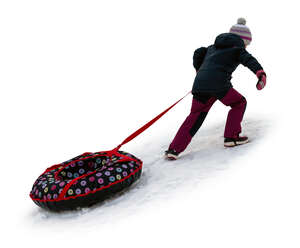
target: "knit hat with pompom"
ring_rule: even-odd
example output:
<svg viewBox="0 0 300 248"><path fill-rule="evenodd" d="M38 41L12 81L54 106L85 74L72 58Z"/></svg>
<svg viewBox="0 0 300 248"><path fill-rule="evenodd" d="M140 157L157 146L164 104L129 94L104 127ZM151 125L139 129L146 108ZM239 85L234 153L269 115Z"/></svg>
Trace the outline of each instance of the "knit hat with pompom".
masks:
<svg viewBox="0 0 300 248"><path fill-rule="evenodd" d="M230 30L229 32L232 33L239 35L244 41L245 45L249 45L252 40L252 36L250 30L246 25L246 21L245 18L240 18L237 20L237 24L233 25Z"/></svg>

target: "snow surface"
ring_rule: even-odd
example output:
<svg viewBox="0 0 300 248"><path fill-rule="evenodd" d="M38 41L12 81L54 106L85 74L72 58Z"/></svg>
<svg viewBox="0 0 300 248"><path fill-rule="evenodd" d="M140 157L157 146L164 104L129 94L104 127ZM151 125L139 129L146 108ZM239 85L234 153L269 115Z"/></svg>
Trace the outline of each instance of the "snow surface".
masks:
<svg viewBox="0 0 300 248"><path fill-rule="evenodd" d="M207 178L218 175L217 173L230 168L230 163L234 160L246 155L264 139L270 125L270 120L246 120L244 124L247 128L247 134L252 138L250 143L239 147L231 148L224 148L222 135L223 127L223 123L206 129L201 133L187 150L181 155L179 160L171 162L164 159L163 155L163 151L167 149L166 145L168 140L164 137L151 141L157 145L145 144L134 153L143 160L144 164L143 173L141 179L128 189L114 197L94 206L90 208L85 208L78 211L70 211L66 213L54 213L46 211L42 209L36 208L30 216L37 225L44 225L55 220L55 221L67 223L69 221L73 222L75 218L84 220L86 224L94 221L97 215L97 223L105 223L110 222L141 210L147 205L155 201L166 201L170 198L174 197L179 191L190 190ZM119 211L121 209L128 209L128 212Z"/></svg>
<svg viewBox="0 0 300 248"><path fill-rule="evenodd" d="M299 38L297 1L253 1L246 6L239 1L153 0L149 1L125 0L98 1L60 0L44 1L40 0L12 1L0 1L0 89L1 201L0 208L1 232L0 247L183 247L228 248L278 247L299 248L300 213L299 146L299 82L299 51L295 47ZM45 168L83 153L112 149L131 133L172 104L190 90L195 74L192 64L192 53L197 47L210 45L218 33L227 32L240 16L244 16L253 35L253 42L247 49L261 62L268 76L267 88L261 91L255 90L256 76L241 65L233 75L233 85L248 101L242 132L250 137L251 143L231 149L224 149L222 136L228 109L218 102L212 108L203 125L179 160L174 162L166 162L162 156L190 109L190 95L147 131L121 148L144 160L142 178L129 189L108 200L93 207L58 214L45 211L37 207L29 197L32 184Z"/></svg>

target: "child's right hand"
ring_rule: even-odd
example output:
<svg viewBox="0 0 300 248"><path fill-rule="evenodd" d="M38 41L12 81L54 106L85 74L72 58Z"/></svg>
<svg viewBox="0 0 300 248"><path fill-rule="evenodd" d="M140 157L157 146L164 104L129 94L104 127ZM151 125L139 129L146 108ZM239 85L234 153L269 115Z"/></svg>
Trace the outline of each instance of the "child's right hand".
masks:
<svg viewBox="0 0 300 248"><path fill-rule="evenodd" d="M257 90L262 90L266 85L266 73L262 70L260 70L256 72L256 75L258 79L258 81L256 85Z"/></svg>

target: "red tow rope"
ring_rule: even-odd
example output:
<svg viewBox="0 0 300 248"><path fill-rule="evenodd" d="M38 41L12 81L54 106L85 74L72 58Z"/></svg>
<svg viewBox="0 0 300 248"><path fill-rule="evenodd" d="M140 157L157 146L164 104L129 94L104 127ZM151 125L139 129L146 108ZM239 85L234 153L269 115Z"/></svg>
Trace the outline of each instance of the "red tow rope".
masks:
<svg viewBox="0 0 300 248"><path fill-rule="evenodd" d="M171 109L176 105L188 95L192 92L188 92L187 94L172 105L157 116L153 119L140 128L129 136L119 145L114 149L113 150L113 151L117 151L125 144L129 142L143 132L147 129L152 125L164 115Z"/></svg>

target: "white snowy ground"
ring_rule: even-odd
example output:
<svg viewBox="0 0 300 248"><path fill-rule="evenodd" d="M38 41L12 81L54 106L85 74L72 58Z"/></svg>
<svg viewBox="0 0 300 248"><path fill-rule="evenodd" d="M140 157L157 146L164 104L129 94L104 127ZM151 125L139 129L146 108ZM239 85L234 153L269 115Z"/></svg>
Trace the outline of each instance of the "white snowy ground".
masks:
<svg viewBox="0 0 300 248"><path fill-rule="evenodd" d="M282 154L282 148L277 149L272 143L283 138L276 134L274 124L276 120L259 115L247 116L243 124L245 133L251 137L251 143L231 149L224 149L222 136L224 125L224 121L204 126L197 134L189 147L179 160L174 162L165 161L162 156L173 133L166 132L147 137L147 130L139 144L128 145L134 154L145 162L141 179L127 190L109 199L90 208L60 213L53 213L42 210L33 204L27 195L14 199L20 202L18 209L13 211L16 216L6 218L14 220L12 232L21 235L24 244L28 245L32 242L46 242L45 246L50 248L52 239L58 240L63 245L71 245L77 247L93 245L97 242L114 247L121 245L127 247L136 247L171 246L176 247L202 245L210 247L297 247L298 227L299 220L297 195L299 183L296 162ZM28 193L29 185L19 192L23 194ZM214 111L209 122L213 122ZM157 130L154 125L150 133ZM189 106L189 100L182 105Z"/></svg>
<svg viewBox="0 0 300 248"><path fill-rule="evenodd" d="M297 44L299 39L297 1L272 2L254 1L246 5L238 1L168 1L156 0L148 1L132 0L92 1L58 0L49 1L35 0L21 1L0 1L0 100L1 190L0 219L1 223L0 242L1 247L170 247L241 248L272 247L299 248L300 210L299 128L299 85L298 81L299 67ZM127 136L173 103L190 90L195 74L191 64L192 54L196 47L210 45L218 33L227 32L239 16L245 17L253 35L253 42L247 49L261 62L268 75L268 85L261 93L255 89L256 77L241 65L233 76L233 85L249 100L242 129L252 141L248 144L231 149L224 149L222 135L228 108L216 103L190 145L178 161L170 162L163 160L162 155L189 111L191 96L187 98L144 133L121 149L140 157L144 162L142 178L128 190L91 208L57 214L39 209L28 196L34 181L49 165L61 162L87 151L93 152L113 148Z"/></svg>
<svg viewBox="0 0 300 248"><path fill-rule="evenodd" d="M248 157L256 153L254 149L259 149L260 144L265 137L271 125L271 121L267 119L261 120L250 120L244 121L248 135L252 137L251 142L243 146L226 149L223 146L223 139L222 135L224 123L218 124L208 128L201 130L191 145L181 156L179 160L170 162L164 159L163 152L167 149L167 145L169 141L167 134L144 144L140 147L136 147L134 154L143 160L144 164L143 173L141 179L129 189L108 200L93 207L82 209L78 211L72 211L57 214L34 207L28 217L28 221L33 222L37 226L42 226L50 224L54 221L61 223L74 222L75 219L86 224L106 224L123 218L134 213L143 211L148 205L157 204L157 202L165 202L175 197L182 192L188 192L201 185L203 181L212 177L216 177L218 173L231 168L231 164L235 166L239 166L236 160L240 161L240 166L243 166L243 157ZM120 211L123 209L128 209L128 211Z"/></svg>

